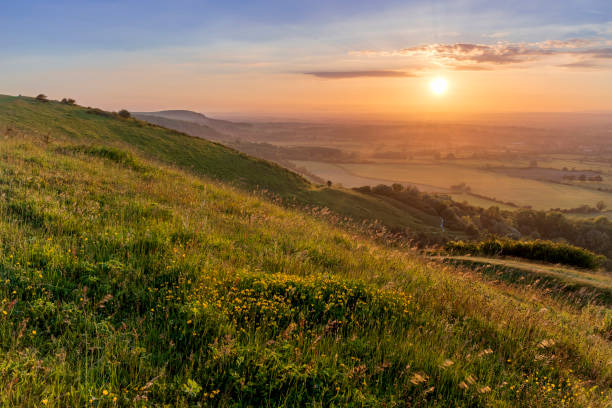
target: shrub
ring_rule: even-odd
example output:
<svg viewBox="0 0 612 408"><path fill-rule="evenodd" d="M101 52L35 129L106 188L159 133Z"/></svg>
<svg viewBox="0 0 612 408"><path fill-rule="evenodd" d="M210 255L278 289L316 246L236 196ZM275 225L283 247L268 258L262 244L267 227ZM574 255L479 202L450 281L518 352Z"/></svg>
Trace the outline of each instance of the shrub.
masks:
<svg viewBox="0 0 612 408"><path fill-rule="evenodd" d="M63 98L61 101L61 103L71 105L75 105L76 101L74 99L70 98Z"/></svg>
<svg viewBox="0 0 612 408"><path fill-rule="evenodd" d="M118 112L118 115L123 118L130 118L131 116L130 112L124 109L123 109Z"/></svg>
<svg viewBox="0 0 612 408"><path fill-rule="evenodd" d="M372 190L370 186L368 185L365 186L352 188L354 189L353 190L358 192L365 193L371 193Z"/></svg>
<svg viewBox="0 0 612 408"><path fill-rule="evenodd" d="M63 153L79 153L108 160L131 168L135 170L141 170L142 167L130 152L126 152L116 148L101 146L96 146L79 145L75 146L68 146L60 148L57 150Z"/></svg>
<svg viewBox="0 0 612 408"><path fill-rule="evenodd" d="M606 257L594 253L583 248L577 247L572 245L543 240L521 241L506 239L490 239L485 241L475 242L451 241L446 244L445 248L447 252L455 254L466 254L490 256L510 256L533 260L562 264L584 268L595 269L602 265L607 261Z"/></svg>
<svg viewBox="0 0 612 408"><path fill-rule="evenodd" d="M42 102L48 102L48 97L44 94L40 94L36 96L36 100Z"/></svg>
<svg viewBox="0 0 612 408"><path fill-rule="evenodd" d="M382 184L372 187L372 191L374 194L385 195L389 196L393 193L393 189L389 186Z"/></svg>
<svg viewBox="0 0 612 408"><path fill-rule="evenodd" d="M107 117L113 117L112 113L108 112L98 108L88 108L86 112L86 113L91 114Z"/></svg>

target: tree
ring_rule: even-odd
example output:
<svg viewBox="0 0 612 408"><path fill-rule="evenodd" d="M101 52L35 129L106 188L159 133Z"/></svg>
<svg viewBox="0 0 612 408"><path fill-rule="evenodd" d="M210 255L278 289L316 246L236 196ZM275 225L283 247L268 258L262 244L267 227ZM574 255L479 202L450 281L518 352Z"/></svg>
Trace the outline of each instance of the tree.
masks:
<svg viewBox="0 0 612 408"><path fill-rule="evenodd" d="M393 191L398 192L404 191L402 190L404 189L403 185L398 183L393 183L392 186Z"/></svg>
<svg viewBox="0 0 612 408"><path fill-rule="evenodd" d="M331 187L332 185L332 183L329 179L326 184L327 184L327 187Z"/></svg>
<svg viewBox="0 0 612 408"><path fill-rule="evenodd" d="M603 211L608 206L602 201L600 201L596 203L596 207L599 211Z"/></svg>
<svg viewBox="0 0 612 408"><path fill-rule="evenodd" d="M63 98L61 101L61 103L71 105L75 105L76 101L74 99L70 98Z"/></svg>
<svg viewBox="0 0 612 408"><path fill-rule="evenodd" d="M48 102L48 98L47 97L45 94L39 94L38 96L37 94L36 100L42 102Z"/></svg>
<svg viewBox="0 0 612 408"><path fill-rule="evenodd" d="M118 115L123 118L130 118L131 116L130 112L127 110L123 109L118 112Z"/></svg>

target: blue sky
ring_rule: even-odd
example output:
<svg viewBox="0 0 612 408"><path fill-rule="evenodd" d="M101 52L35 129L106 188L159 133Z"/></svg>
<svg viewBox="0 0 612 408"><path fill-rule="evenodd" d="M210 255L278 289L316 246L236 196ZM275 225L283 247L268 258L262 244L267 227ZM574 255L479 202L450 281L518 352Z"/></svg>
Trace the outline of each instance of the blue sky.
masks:
<svg viewBox="0 0 612 408"><path fill-rule="evenodd" d="M565 36L594 34L587 28L578 28L583 25L607 23L612 19L612 1L547 0L543 1L462 1L322 0L288 1L257 0L245 1L128 0L74 1L69 0L5 1L0 7L0 25L5 35L0 36L0 45L4 51L18 53L63 52L67 53L96 50L131 50L173 45L195 45L227 40L250 41L264 41L281 34L288 28L306 27L314 34L337 22L379 15L385 12L398 13L409 25L416 9L419 17L428 20L430 32L442 32L448 26L470 32L473 24L509 29L539 26L576 26L576 32L567 32ZM486 24L477 21L480 16L498 16ZM352 34L357 41L362 36L356 28Z"/></svg>
<svg viewBox="0 0 612 408"><path fill-rule="evenodd" d="M546 41L590 40L579 53L564 48L554 51L557 67L608 71L608 56L593 51L612 47L612 1L594 0L495 1L463 0L448 1L344 0L277 1L267 0L237 1L152 0L4 1L0 6L0 51L0 93L31 93L44 87L51 94L66 89L93 103L109 106L109 98L121 98L130 104L142 105L143 98L154 95L147 88L169 81L185 97L191 82L199 92L225 80L225 90L234 96L216 105L210 95L202 100L201 107L227 111L238 100L237 108L248 107L246 96L238 97L239 89L228 89L229 79L224 77L230 73L238 84L281 80L283 75L340 72L338 76L317 76L323 78L353 78L359 75L390 79L387 71L403 71L396 77L423 76L434 69L487 70L525 66L549 57L533 49L517 56L513 52L501 65L489 55L505 54L513 47L525 44L532 48L551 48L542 44ZM484 50L485 56L478 61L454 49L438 50L432 58L430 50L400 51L430 44L492 44L506 43L505 49ZM90 83L93 76L113 81L105 87ZM198 105L196 98L187 98L185 105ZM185 83L176 82L177 75L184 79ZM475 64L484 59L489 65ZM467 59L470 64L459 64Z"/></svg>

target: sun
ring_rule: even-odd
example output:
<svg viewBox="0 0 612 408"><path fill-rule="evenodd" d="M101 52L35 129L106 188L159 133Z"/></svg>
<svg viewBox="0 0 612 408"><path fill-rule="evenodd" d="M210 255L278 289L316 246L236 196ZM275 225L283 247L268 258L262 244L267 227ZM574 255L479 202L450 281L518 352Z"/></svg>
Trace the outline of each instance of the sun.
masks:
<svg viewBox="0 0 612 408"><path fill-rule="evenodd" d="M447 80L441 77L437 77L430 82L430 87L432 91L435 95L441 95L445 93L448 87L448 83Z"/></svg>

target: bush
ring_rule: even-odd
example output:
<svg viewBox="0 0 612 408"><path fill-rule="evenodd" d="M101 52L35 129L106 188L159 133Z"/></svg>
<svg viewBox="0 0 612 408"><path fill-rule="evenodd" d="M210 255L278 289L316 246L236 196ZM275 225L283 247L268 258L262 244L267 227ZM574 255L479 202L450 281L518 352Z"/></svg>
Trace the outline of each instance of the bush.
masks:
<svg viewBox="0 0 612 408"><path fill-rule="evenodd" d="M372 187L372 191L374 194L383 195L389 196L393 193L393 189L389 186L382 184Z"/></svg>
<svg viewBox="0 0 612 408"><path fill-rule="evenodd" d="M76 101L74 99L70 98L63 98L61 101L61 103L71 105L75 105Z"/></svg>
<svg viewBox="0 0 612 408"><path fill-rule="evenodd" d="M520 241L505 239L491 239L486 241L476 242L451 241L446 244L445 248L447 252L454 254L466 254L490 256L510 256L533 260L562 264L583 268L596 269L606 262L607 258L582 248L567 244L541 240L525 241Z"/></svg>
<svg viewBox="0 0 612 408"><path fill-rule="evenodd" d="M372 190L370 186L368 185L365 186L352 188L354 189L352 190L359 192L369 194L367 193L371 193Z"/></svg>
<svg viewBox="0 0 612 408"><path fill-rule="evenodd" d="M36 100L42 102L48 102L48 97L44 94L40 94L36 96Z"/></svg>
<svg viewBox="0 0 612 408"><path fill-rule="evenodd" d="M86 112L87 113L105 117L109 117L109 118L113 117L113 114L111 113L98 108L88 108Z"/></svg>
<svg viewBox="0 0 612 408"><path fill-rule="evenodd" d="M60 153L79 153L108 160L113 162L133 168L135 170L140 170L142 167L130 152L126 152L116 148L101 146L96 146L78 145L76 146L68 146L57 149Z"/></svg>
<svg viewBox="0 0 612 408"><path fill-rule="evenodd" d="M118 115L123 118L130 118L131 116L130 112L124 109L123 109L118 112Z"/></svg>

